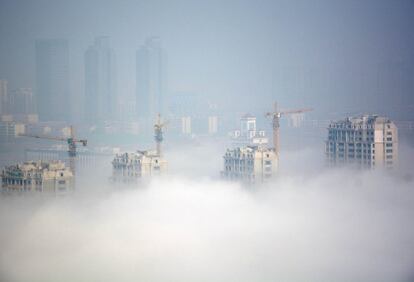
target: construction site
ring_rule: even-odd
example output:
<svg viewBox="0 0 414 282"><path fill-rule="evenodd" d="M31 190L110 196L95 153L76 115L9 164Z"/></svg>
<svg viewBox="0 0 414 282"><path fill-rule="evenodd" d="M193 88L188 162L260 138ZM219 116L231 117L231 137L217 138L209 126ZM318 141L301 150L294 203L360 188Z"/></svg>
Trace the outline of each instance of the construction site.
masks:
<svg viewBox="0 0 414 282"><path fill-rule="evenodd" d="M62 142L66 145L66 150L42 149L25 148L25 161L14 165L6 166L2 172L2 192L28 192L32 191L62 194L75 190L79 172L87 171L86 176L96 164L104 159L107 167L110 163L111 171L106 177L112 183L125 183L136 184L167 173L168 167L168 162L163 153L164 131L167 125L159 113L153 127L155 148L145 149L124 150L124 153L117 147L105 152L84 151L89 141L85 138L77 138L74 127L70 126L69 134L65 137L40 134L19 133L19 137ZM220 173L222 179L250 184L258 184L267 182L278 175L280 166L280 128L281 120L285 117L294 117L293 121L303 119L303 114L312 111L311 107L289 110L280 110L275 102L272 111L264 114L264 118L271 121L271 138L267 135L265 130L258 126L256 117L250 114L243 114L240 118L240 128L232 131L226 136L227 142L221 145L226 147ZM396 165L398 158L398 133L396 125L387 118L373 115L367 115L359 117L349 117L342 121L331 122L328 127L328 135L325 154L328 164L332 166L336 165L357 163L372 168L382 165L390 168ZM173 162L173 168L179 167L178 163L181 157ZM187 154L191 155L190 148L184 146ZM83 147L79 153L79 146ZM212 140L219 142L217 138Z"/></svg>
<svg viewBox="0 0 414 282"><path fill-rule="evenodd" d="M158 115L157 121L154 125L154 137L157 149L153 150L138 151L129 153L127 152L116 154L112 162L113 171L111 180L115 182L130 183L135 183L143 178L148 179L148 177L157 176L163 174L167 169L167 161L163 158L161 153L163 137L163 129L167 123L162 123L160 115Z"/></svg>
<svg viewBox="0 0 414 282"><path fill-rule="evenodd" d="M268 181L277 174L279 164L280 148L279 142L280 136L280 118L288 115L299 114L313 110L309 108L290 110L279 110L275 101L273 111L264 115L272 120L273 140L273 148L267 147L267 140L264 133L256 132L256 120L253 116L246 115L241 118L241 137L247 145L226 150L224 157L224 170L220 173L224 179L242 181L250 184L255 183L262 183Z"/></svg>

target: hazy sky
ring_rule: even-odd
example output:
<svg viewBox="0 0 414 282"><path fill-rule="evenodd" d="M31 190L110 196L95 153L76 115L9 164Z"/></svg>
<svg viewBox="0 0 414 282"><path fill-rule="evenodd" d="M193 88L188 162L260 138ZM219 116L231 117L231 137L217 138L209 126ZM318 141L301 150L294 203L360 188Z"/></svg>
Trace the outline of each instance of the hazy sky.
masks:
<svg viewBox="0 0 414 282"><path fill-rule="evenodd" d="M414 75L413 66L414 35L412 31L414 24L414 1L384 0L358 1L45 1L16 1L0 0L0 77L10 81L10 88L21 87L34 87L34 40L38 38L67 38L70 43L71 65L71 88L73 96L83 97L83 54L96 35L110 35L118 60L118 82L120 96L132 96L135 89L135 51L147 36L159 35L168 54L168 77L170 93L178 91L188 91L207 96L223 104L248 110L265 108L271 100L278 99L285 107L312 106L321 112L374 111L403 115L413 108ZM370 104L365 103L374 98L378 100Z"/></svg>

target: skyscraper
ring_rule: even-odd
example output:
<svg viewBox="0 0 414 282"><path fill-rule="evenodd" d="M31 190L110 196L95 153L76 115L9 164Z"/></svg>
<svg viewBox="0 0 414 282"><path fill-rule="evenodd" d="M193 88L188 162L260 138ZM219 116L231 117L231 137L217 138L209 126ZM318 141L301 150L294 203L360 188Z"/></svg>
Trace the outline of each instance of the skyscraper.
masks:
<svg viewBox="0 0 414 282"><path fill-rule="evenodd" d="M166 56L165 52L162 48L160 39L157 37L149 37L146 41L137 51L136 58L136 105L138 117L151 124L155 120L157 113L164 114L164 102L166 91Z"/></svg>
<svg viewBox="0 0 414 282"><path fill-rule="evenodd" d="M0 80L0 114L4 114L8 111L7 106L8 97L7 88L7 80Z"/></svg>
<svg viewBox="0 0 414 282"><path fill-rule="evenodd" d="M110 46L109 37L97 37L94 42L94 44L89 47L85 53L85 116L87 121L92 122L97 122L115 118L118 103L116 94L115 61L115 55L113 50Z"/></svg>
<svg viewBox="0 0 414 282"><path fill-rule="evenodd" d="M13 90L9 98L9 101L10 113L15 114L22 114L27 115L34 114L35 112L35 108L33 102L33 96L32 89L30 88L19 88L14 90Z"/></svg>
<svg viewBox="0 0 414 282"><path fill-rule="evenodd" d="M35 93L38 112L40 120L45 121L69 121L70 119L71 108L69 88L69 63L68 44L67 40L61 39L44 39L36 41L36 89Z"/></svg>

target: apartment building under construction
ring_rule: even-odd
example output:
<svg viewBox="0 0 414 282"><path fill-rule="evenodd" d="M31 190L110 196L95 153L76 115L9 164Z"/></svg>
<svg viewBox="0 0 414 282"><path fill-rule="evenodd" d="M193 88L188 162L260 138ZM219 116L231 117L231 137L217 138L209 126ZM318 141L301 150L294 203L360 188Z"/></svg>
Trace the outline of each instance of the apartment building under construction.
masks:
<svg viewBox="0 0 414 282"><path fill-rule="evenodd" d="M326 142L326 154L329 165L352 164L362 167L372 168L379 167L391 168L397 165L398 161L398 130L395 124L388 118L375 115L365 115L356 117L349 117L343 120L332 122L328 128L328 139Z"/></svg>
<svg viewBox="0 0 414 282"><path fill-rule="evenodd" d="M224 169L221 174L223 178L230 180L239 180L248 183L260 183L265 182L271 178L276 174L278 167L278 160L277 155L274 149L261 146L247 146L245 147L238 147L234 149L228 149L223 157L224 159Z"/></svg>
<svg viewBox="0 0 414 282"><path fill-rule="evenodd" d="M128 183L135 182L140 179L151 176L159 175L167 169L167 164L166 160L162 158L156 151L136 151L138 152L127 153L129 152L121 153L116 155L112 162L113 168L112 180L116 182L121 182Z"/></svg>
<svg viewBox="0 0 414 282"><path fill-rule="evenodd" d="M2 182L2 193L34 193L38 192L52 194L61 195L73 192L74 184L74 177L72 172L63 162L57 161L48 161L50 162L38 161L36 162L32 161L19 164L8 166L3 169L1 174Z"/></svg>

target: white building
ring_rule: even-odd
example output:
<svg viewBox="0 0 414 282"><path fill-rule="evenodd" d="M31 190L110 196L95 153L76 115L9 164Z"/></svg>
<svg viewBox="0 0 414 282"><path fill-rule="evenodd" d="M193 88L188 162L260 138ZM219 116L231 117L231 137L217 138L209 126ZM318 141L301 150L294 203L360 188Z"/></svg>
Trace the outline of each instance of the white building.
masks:
<svg viewBox="0 0 414 282"><path fill-rule="evenodd" d="M156 151L138 151L134 153L126 153L116 154L116 155L112 162L113 167L113 171L112 180L116 182L122 182L126 183L135 182L142 178L154 176L159 175L166 171L167 167L167 162L156 153Z"/></svg>
<svg viewBox="0 0 414 282"><path fill-rule="evenodd" d="M217 134L218 130L218 117L216 116L209 116L208 119L208 134L212 135Z"/></svg>
<svg viewBox="0 0 414 282"><path fill-rule="evenodd" d="M260 146L249 146L245 147L240 147L233 149L228 149L224 156L224 169L222 172L222 177L231 180L240 180L249 183L261 183L266 181L273 177L276 173L278 168L278 161L277 156L274 150Z"/></svg>
<svg viewBox="0 0 414 282"><path fill-rule="evenodd" d="M21 193L26 192L31 193L41 192L50 194L61 195L73 192L74 177L72 171L66 167L64 163L59 161L51 161L47 162L39 161L35 162L33 161L5 167L1 173L2 183L2 193L11 193L16 192Z"/></svg>
<svg viewBox="0 0 414 282"><path fill-rule="evenodd" d="M347 164L355 164L355 165L369 168L380 167L392 168L398 163L398 130L394 123L389 119L385 117L380 117L376 115L364 115L357 117L349 117L340 121L332 122L328 128L328 139L326 142L326 155L330 165Z"/></svg>
<svg viewBox="0 0 414 282"><path fill-rule="evenodd" d="M256 117L249 114L246 114L240 118L240 129L234 131L230 133L233 143L237 146L250 146L265 145L268 143L268 139L264 130L257 130L256 125Z"/></svg>
<svg viewBox="0 0 414 282"><path fill-rule="evenodd" d="M186 116L181 118L181 133L185 135L190 135L192 133L191 122L191 118L190 116Z"/></svg>

